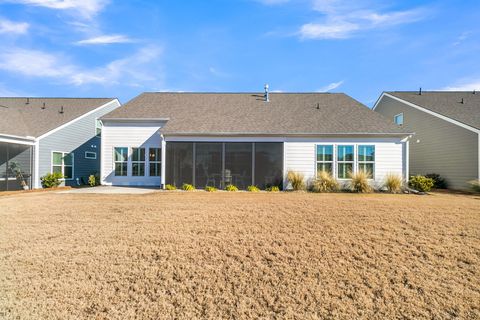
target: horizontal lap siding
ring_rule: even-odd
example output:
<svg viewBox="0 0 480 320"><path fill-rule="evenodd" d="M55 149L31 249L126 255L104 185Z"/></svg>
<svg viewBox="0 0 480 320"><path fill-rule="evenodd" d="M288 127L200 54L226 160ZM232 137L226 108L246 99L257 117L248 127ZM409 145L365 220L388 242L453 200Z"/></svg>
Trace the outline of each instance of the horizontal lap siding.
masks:
<svg viewBox="0 0 480 320"><path fill-rule="evenodd" d="M162 125L156 124L149 124L141 123L137 124L113 123L105 123L103 129L102 136L103 140L102 161L102 183L109 185L149 186L160 186L161 182L161 177L152 177L148 176L149 169L147 160L145 166L145 176L141 177L137 177L131 176L131 162L129 161L128 168L128 176L118 177L114 175L114 165L113 152L115 147L129 147L129 159L130 161L130 156L131 148L135 147L152 148L161 148L161 139L159 131ZM146 150L146 158L147 154L148 150Z"/></svg>

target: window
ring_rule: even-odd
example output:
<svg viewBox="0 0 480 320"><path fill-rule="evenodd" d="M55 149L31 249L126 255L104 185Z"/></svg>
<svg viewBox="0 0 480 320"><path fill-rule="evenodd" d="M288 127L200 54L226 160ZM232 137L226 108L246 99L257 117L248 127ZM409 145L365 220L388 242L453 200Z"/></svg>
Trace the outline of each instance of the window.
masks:
<svg viewBox="0 0 480 320"><path fill-rule="evenodd" d="M132 176L144 176L145 174L145 148L132 148Z"/></svg>
<svg viewBox="0 0 480 320"><path fill-rule="evenodd" d="M358 167L359 171L369 172L371 178L373 179L375 170L375 146L371 145L359 145L358 148Z"/></svg>
<svg viewBox="0 0 480 320"><path fill-rule="evenodd" d="M354 162L354 145L338 145L337 148L337 177L340 179L349 179L349 172L353 172Z"/></svg>
<svg viewBox="0 0 480 320"><path fill-rule="evenodd" d="M323 171L331 173L333 172L333 146L331 145L317 145L316 152L316 163L317 173Z"/></svg>
<svg viewBox="0 0 480 320"><path fill-rule="evenodd" d="M97 159L97 155L96 152L86 151L85 154L85 159Z"/></svg>
<svg viewBox="0 0 480 320"><path fill-rule="evenodd" d="M114 150L115 173L115 176L127 176L127 168L128 152L128 148L124 147L115 147Z"/></svg>
<svg viewBox="0 0 480 320"><path fill-rule="evenodd" d="M73 157L74 157L73 153L59 152L52 152L52 173L60 173L62 174L64 179L67 180L73 179Z"/></svg>
<svg viewBox="0 0 480 320"><path fill-rule="evenodd" d="M95 133L97 137L100 137L101 136L102 128L102 124L101 120L97 119L95 121Z"/></svg>
<svg viewBox="0 0 480 320"><path fill-rule="evenodd" d="M398 125L402 126L404 122L404 117L403 113L401 113L394 116L394 123Z"/></svg>
<svg viewBox="0 0 480 320"><path fill-rule="evenodd" d="M161 174L161 148L149 148L149 175L152 176L160 176Z"/></svg>

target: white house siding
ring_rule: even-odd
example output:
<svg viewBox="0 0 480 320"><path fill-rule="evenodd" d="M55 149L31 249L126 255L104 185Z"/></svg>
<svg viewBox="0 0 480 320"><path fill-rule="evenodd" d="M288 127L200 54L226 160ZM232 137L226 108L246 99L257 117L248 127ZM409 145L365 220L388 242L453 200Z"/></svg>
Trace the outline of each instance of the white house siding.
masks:
<svg viewBox="0 0 480 320"><path fill-rule="evenodd" d="M108 185L141 186L161 186L161 177L151 177L148 175L149 171L149 165L147 160L145 166L145 176L141 177L132 176L131 149L139 147L146 148L146 156L148 159L148 148L161 148L162 144L161 136L158 130L165 124L161 122L147 122L143 121L138 123L132 122L117 122L106 120L104 124L102 132L102 161L101 168L102 184ZM128 147L128 157L127 176L115 176L114 171L114 160L113 156L115 147Z"/></svg>
<svg viewBox="0 0 480 320"><path fill-rule="evenodd" d="M323 138L317 138L299 139L287 139L285 143L285 168L287 172L290 170L300 172L304 174L307 181L310 181L315 178L316 170L316 144L333 145L336 154L336 145L355 145L355 152L358 145L375 145L375 166L374 179L373 183L377 188L382 186L385 180L385 176L390 173L396 174L406 178L405 154L406 150L406 142L402 142L402 138L339 138L335 139ZM355 154L355 163L358 156ZM334 170L336 170L336 166L334 162Z"/></svg>

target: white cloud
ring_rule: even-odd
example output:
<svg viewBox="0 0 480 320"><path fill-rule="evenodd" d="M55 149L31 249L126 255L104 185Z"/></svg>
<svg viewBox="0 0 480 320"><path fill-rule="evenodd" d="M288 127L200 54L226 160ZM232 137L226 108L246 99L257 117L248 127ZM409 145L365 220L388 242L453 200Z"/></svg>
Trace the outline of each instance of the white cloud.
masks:
<svg viewBox="0 0 480 320"><path fill-rule="evenodd" d="M450 91L471 91L475 90L480 92L480 79L474 79L476 80L467 81L463 81L459 82L456 84L442 88L441 90Z"/></svg>
<svg viewBox="0 0 480 320"><path fill-rule="evenodd" d="M48 53L40 51L20 49L12 49L0 53L0 69L16 74L20 74L28 77L43 78L49 78L79 86L90 84L112 85L121 83L127 85L140 85L147 82L156 82L162 77L162 73L158 65L158 59L162 53L161 48L155 47L146 47L131 56L113 61L104 66L95 68L83 68L69 61L67 57L61 55Z"/></svg>
<svg viewBox="0 0 480 320"><path fill-rule="evenodd" d="M3 2L7 2L16 3L35 6L44 7L57 10L70 10L76 12L85 18L91 18L98 14L104 7L108 4L109 0L7 0Z"/></svg>
<svg viewBox="0 0 480 320"><path fill-rule="evenodd" d="M135 41L124 35L102 35L100 36L95 37L87 39L86 39L76 42L76 44L81 45L100 45L107 44L126 43L130 43Z"/></svg>
<svg viewBox="0 0 480 320"><path fill-rule="evenodd" d="M336 82L331 83L317 90L317 92L328 92L336 89L341 86L344 82L343 79L342 81Z"/></svg>
<svg viewBox="0 0 480 320"><path fill-rule="evenodd" d="M1 19L0 17L0 33L17 34L23 34L27 33L29 26L29 24L24 22L19 22L19 23L11 21L6 19Z"/></svg>
<svg viewBox="0 0 480 320"><path fill-rule="evenodd" d="M297 34L304 39L343 39L351 37L362 31L391 27L397 25L415 22L423 19L425 11L421 9L415 9L403 11L379 12L370 8L365 1L327 0L313 0L313 10L317 11L323 16L321 21L317 22L313 22L302 25Z"/></svg>

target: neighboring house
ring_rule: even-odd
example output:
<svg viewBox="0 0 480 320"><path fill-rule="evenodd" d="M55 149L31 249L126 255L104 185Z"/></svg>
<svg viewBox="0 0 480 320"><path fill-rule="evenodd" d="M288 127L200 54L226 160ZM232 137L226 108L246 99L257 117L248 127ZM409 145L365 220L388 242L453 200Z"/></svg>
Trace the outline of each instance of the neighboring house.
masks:
<svg viewBox="0 0 480 320"><path fill-rule="evenodd" d="M410 144L410 173L415 174L424 174L434 173L439 174L447 180L450 188L455 189L463 189L468 188L468 181L480 178L480 94L473 92L384 92L375 105L374 110L390 119L409 131L416 133Z"/></svg>
<svg viewBox="0 0 480 320"><path fill-rule="evenodd" d="M394 173L404 177L408 176L406 161L406 142L409 136L405 131L345 94L316 93L143 93L122 107L102 117L103 128L102 145L102 183L108 185L163 186L168 183L180 187L185 183L193 184L200 189L208 185L222 188L231 183L242 189L254 184L262 188L277 185L286 186L286 173L291 170L303 173L308 181L314 179L318 170L329 170L341 181L347 181L349 171L368 170L373 173L372 185L382 186L386 173Z"/></svg>
<svg viewBox="0 0 480 320"><path fill-rule="evenodd" d="M24 185L30 188L41 188L40 177L52 172L61 172L65 177L63 184L68 185L82 184L89 175L100 171L100 143L101 123L98 119L107 113L112 111L120 106L119 100L110 98L0 98L0 190L20 190Z"/></svg>

